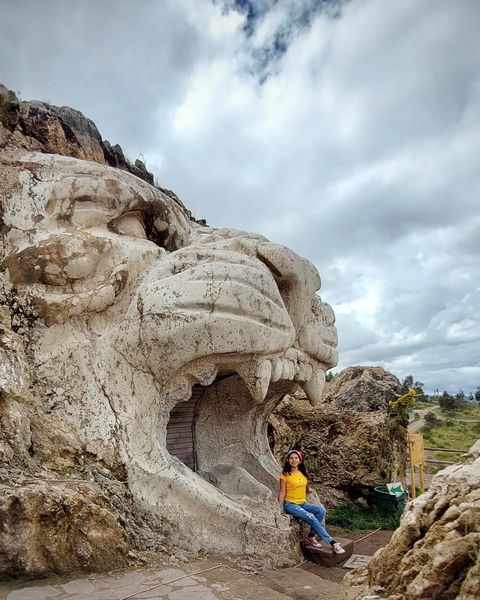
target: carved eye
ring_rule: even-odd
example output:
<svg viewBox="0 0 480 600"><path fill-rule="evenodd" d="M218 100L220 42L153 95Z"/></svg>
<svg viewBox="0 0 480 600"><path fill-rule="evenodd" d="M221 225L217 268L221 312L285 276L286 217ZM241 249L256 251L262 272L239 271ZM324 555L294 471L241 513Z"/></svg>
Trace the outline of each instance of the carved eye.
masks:
<svg viewBox="0 0 480 600"><path fill-rule="evenodd" d="M131 211L120 216L112 222L112 226L115 231L120 234L143 239L148 239L145 230L143 213L140 211Z"/></svg>

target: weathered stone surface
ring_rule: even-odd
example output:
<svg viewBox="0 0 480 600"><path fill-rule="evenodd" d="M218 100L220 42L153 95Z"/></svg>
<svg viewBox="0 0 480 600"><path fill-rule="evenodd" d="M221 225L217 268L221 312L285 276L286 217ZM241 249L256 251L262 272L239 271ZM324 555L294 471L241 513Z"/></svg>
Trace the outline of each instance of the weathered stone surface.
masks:
<svg viewBox="0 0 480 600"><path fill-rule="evenodd" d="M332 379L325 390L324 403L332 403L343 410L352 410L356 412L375 411L386 411L388 407L388 402L397 398L401 391L401 384L398 378L381 367L359 366L353 366L343 370Z"/></svg>
<svg viewBox="0 0 480 600"><path fill-rule="evenodd" d="M333 567L346 561L352 555L354 546L353 541L347 538L335 536L335 540L342 546L345 551L345 554L337 554L332 551L331 547L323 544L320 548L314 548L305 543L305 546L304 552L309 561L327 567Z"/></svg>
<svg viewBox="0 0 480 600"><path fill-rule="evenodd" d="M125 532L109 502L90 485L85 483L73 484L54 484L45 481L17 487L0 485L0 576L21 576L27 574L32 577L40 577L74 570L93 571L105 570L124 565L126 561L127 542Z"/></svg>
<svg viewBox="0 0 480 600"><path fill-rule="evenodd" d="M147 171L144 163L137 159L133 164L125 157L119 144L112 146L107 140L103 140L95 124L80 112L69 107L60 107L37 101L20 101L15 94L0 83L0 148L11 146L19 146L29 150L33 150L83 159L105 164L125 170L153 185L153 175Z"/></svg>
<svg viewBox="0 0 480 600"><path fill-rule="evenodd" d="M377 552L368 567L363 567L348 574L344 580L340 600L359 600L369 595L400 600L452 599L473 600L478 598L480 587L480 440L461 458L461 464L453 465L435 475L428 491L408 504L400 525L387 546Z"/></svg>
<svg viewBox="0 0 480 600"><path fill-rule="evenodd" d="M61 147L61 152L78 156L79 149L95 160L99 139L92 123L72 111L34 103L20 105L19 121L2 143L0 180L2 199L0 314L4 329L0 347L7 365L1 373L0 444L7 471L2 496L9 499L19 472L49 480L56 476L95 479L119 515L133 545L141 547L148 545L209 550L262 559L263 567L292 563L299 558L294 533L275 500L279 468L270 452L266 433L268 416L285 393L300 385L311 403L319 402L327 369L336 364L336 333L332 309L315 294L321 283L316 268L295 253L252 233L199 226L171 193L164 193L125 171L79 159L29 150ZM167 450L167 429L172 408L190 398L194 386L201 389L193 426L196 473ZM6 574L37 573L31 565L15 558L16 548L7 536L3 552L12 556ZM52 543L68 548L75 530L67 527ZM60 572L81 566L77 558L69 563L56 561L54 569ZM27 521L35 518L33 507Z"/></svg>

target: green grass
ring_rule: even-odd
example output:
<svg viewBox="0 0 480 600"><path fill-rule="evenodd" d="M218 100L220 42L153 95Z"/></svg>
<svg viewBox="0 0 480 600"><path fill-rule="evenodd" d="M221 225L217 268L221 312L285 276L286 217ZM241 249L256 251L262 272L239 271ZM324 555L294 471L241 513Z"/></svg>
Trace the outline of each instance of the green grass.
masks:
<svg viewBox="0 0 480 600"><path fill-rule="evenodd" d="M413 406L413 410L420 409L428 409L437 404L438 403L432 402L423 402L417 401Z"/></svg>
<svg viewBox="0 0 480 600"><path fill-rule="evenodd" d="M480 406L478 405L469 404L462 409L452 412L450 416L454 419L480 420Z"/></svg>
<svg viewBox="0 0 480 600"><path fill-rule="evenodd" d="M421 430L424 437L424 446L460 450L467 450L472 446L474 442L480 438L480 423L467 423L448 419L433 427L425 427ZM437 451L427 451L426 458L456 462L462 456L458 453L452 453ZM426 468L428 473L435 473L449 465L446 464L440 465L427 463Z"/></svg>
<svg viewBox="0 0 480 600"><path fill-rule="evenodd" d="M476 440L480 438L480 423L470 423L451 420L446 420L433 427L424 427L422 430L424 438L424 446L461 450L468 450ZM432 457L448 460L455 460L457 454L432 452Z"/></svg>
<svg viewBox="0 0 480 600"><path fill-rule="evenodd" d="M328 525L333 525L344 528L349 531L356 530L372 530L380 528L387 530L394 530L399 526L400 514L396 512L385 512L380 510L375 507L368 507L364 508L354 505L342 505L329 510L327 513L326 521Z"/></svg>

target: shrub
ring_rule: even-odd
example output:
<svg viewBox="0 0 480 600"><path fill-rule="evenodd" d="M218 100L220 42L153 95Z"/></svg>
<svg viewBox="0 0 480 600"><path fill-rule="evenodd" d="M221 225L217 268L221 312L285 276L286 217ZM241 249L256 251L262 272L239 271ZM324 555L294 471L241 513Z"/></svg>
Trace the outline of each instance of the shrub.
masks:
<svg viewBox="0 0 480 600"><path fill-rule="evenodd" d="M441 424L442 421L438 417L435 413L431 412L428 412L425 416L424 418L426 426L431 427L435 427Z"/></svg>
<svg viewBox="0 0 480 600"><path fill-rule="evenodd" d="M381 528L388 530L393 530L398 527L401 515L397 512L389 512L381 510L375 507L367 507L365 508L354 505L342 505L329 510L326 517L327 524L338 526L348 530L369 530Z"/></svg>

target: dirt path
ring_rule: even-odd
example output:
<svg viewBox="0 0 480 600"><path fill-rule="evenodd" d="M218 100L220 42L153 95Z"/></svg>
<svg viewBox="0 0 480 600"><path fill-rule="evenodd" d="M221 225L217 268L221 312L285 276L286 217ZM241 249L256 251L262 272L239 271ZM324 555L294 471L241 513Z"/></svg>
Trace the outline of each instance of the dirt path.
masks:
<svg viewBox="0 0 480 600"><path fill-rule="evenodd" d="M440 405L432 405L430 408L414 410L414 412L420 415L420 418L413 421L408 424L408 431L412 433L418 432L426 424L424 418L427 413L432 412L436 409L438 409ZM442 417L438 413L434 413L441 419Z"/></svg>
<svg viewBox="0 0 480 600"><path fill-rule="evenodd" d="M480 421L479 419L464 419L452 417L446 417L435 410L439 408L439 405L432 405L431 407L423 409L414 410L414 412L421 416L420 418L413 421L409 423L408 427L408 431L412 433L418 432L426 424L424 418L427 413L431 412L435 412L436 417L440 420L447 420L447 418L455 422L472 423L479 423Z"/></svg>

